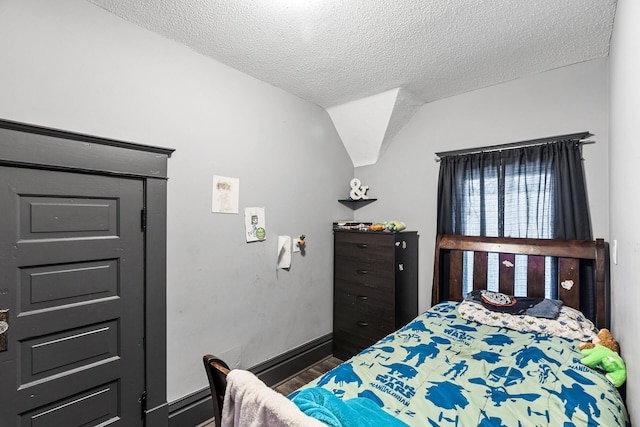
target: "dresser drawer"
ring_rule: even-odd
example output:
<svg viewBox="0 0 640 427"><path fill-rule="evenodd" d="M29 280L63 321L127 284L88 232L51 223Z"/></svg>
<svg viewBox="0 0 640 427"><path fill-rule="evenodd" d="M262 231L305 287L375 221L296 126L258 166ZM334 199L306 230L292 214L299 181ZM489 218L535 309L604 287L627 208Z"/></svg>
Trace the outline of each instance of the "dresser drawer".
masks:
<svg viewBox="0 0 640 427"><path fill-rule="evenodd" d="M381 328L385 329L389 326L395 326L394 317L395 314L392 306L384 305L367 300L363 301L355 298L350 298L336 299L334 302L334 321L343 324L352 323L361 327L365 327L368 325L374 325L368 329L376 330Z"/></svg>
<svg viewBox="0 0 640 427"><path fill-rule="evenodd" d="M373 344L385 336L396 330L392 319L380 319L374 318L363 320L355 320L338 315L334 318L333 333L334 342L337 346L341 342L351 343L357 347L357 352Z"/></svg>
<svg viewBox="0 0 640 427"><path fill-rule="evenodd" d="M333 352L334 356L343 360L346 360L370 346L374 344L378 341L378 338L374 339L370 337L365 337L360 335L347 333L338 333L334 332L333 343Z"/></svg>
<svg viewBox="0 0 640 427"><path fill-rule="evenodd" d="M336 279L359 283L368 283L377 286L384 286L385 282L388 286L392 286L395 272L392 260L380 260L361 258L361 259L346 257L344 258L335 260L334 269L334 276Z"/></svg>
<svg viewBox="0 0 640 427"><path fill-rule="evenodd" d="M394 236L390 234L360 232L358 233L336 233L334 242L335 246L334 248L336 258L353 258L372 259L393 261L394 253Z"/></svg>
<svg viewBox="0 0 640 427"><path fill-rule="evenodd" d="M377 319L372 318L355 320L338 315L334 319L334 337L344 334L357 337L367 342L369 345L387 335L395 330L395 325L391 320Z"/></svg>
<svg viewBox="0 0 640 427"><path fill-rule="evenodd" d="M375 341L371 342L370 339L343 333L341 335L334 332L333 343L333 355L342 360L346 360L373 344Z"/></svg>
<svg viewBox="0 0 640 427"><path fill-rule="evenodd" d="M375 310L387 309L393 307L394 297L395 295L393 286L373 286L366 284L348 282L336 279L334 291L334 300L351 304L358 304L368 306Z"/></svg>

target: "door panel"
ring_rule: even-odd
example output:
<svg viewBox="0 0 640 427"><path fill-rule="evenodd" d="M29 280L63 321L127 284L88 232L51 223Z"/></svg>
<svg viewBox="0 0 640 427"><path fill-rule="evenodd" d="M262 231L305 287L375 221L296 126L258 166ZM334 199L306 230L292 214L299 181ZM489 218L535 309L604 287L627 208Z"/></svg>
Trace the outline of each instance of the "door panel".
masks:
<svg viewBox="0 0 640 427"><path fill-rule="evenodd" d="M30 361L29 365L23 364L21 373L20 384L28 384L32 382L74 369L81 369L93 363L98 363L109 359L118 357L117 341L118 337L118 328L117 321L113 320L85 327L68 330L22 341L19 345L21 352Z"/></svg>
<svg viewBox="0 0 640 427"><path fill-rule="evenodd" d="M20 200L20 213L27 215L21 223L21 238L26 240L33 239L59 238L110 236L117 236L117 200L97 199L81 199L22 196Z"/></svg>
<svg viewBox="0 0 640 427"><path fill-rule="evenodd" d="M0 354L0 425L37 426L135 426L143 424L140 397L144 390L144 235L140 226L140 213L144 205L144 188L142 180L65 172L6 167L0 167L0 290L0 310L9 309L8 349Z"/></svg>
<svg viewBox="0 0 640 427"><path fill-rule="evenodd" d="M26 312L104 298L114 297L118 296L118 259L87 261L79 263L69 263L40 267L22 268L20 272L21 294L20 293L21 311Z"/></svg>
<svg viewBox="0 0 640 427"><path fill-rule="evenodd" d="M71 397L20 416L20 426L44 427L61 426L66 426L71 418L77 426L109 425L114 419L113 414L117 414L118 397L119 391L117 381L105 385Z"/></svg>

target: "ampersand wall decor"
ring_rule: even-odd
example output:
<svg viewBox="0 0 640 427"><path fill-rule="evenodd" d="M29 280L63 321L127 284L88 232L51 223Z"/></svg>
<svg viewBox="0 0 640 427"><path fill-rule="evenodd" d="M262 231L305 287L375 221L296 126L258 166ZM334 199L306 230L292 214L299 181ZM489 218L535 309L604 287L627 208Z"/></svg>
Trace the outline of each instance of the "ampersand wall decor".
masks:
<svg viewBox="0 0 640 427"><path fill-rule="evenodd" d="M367 186L362 186L360 180L356 178L351 180L350 185L351 189L350 194L350 198L353 200L368 199L366 193L369 187Z"/></svg>

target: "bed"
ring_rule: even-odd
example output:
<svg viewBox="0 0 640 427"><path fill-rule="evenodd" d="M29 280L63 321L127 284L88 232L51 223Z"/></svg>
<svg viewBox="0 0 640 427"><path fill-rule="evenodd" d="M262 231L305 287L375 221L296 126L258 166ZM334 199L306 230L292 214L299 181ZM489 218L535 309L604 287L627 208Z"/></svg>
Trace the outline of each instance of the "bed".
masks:
<svg viewBox="0 0 640 427"><path fill-rule="evenodd" d="M601 240L579 241L498 238L438 235L434 263L433 306L403 327L290 395L286 405L290 412L292 403L309 418L309 424L302 420L299 425L308 425L319 420L328 425L383 425L376 417L388 417L384 425L466 426L630 426L621 392L600 371L581 364L578 343L592 339L596 329L608 326L608 264L606 243ZM554 315L541 318L536 315L499 313L475 301L469 301L468 291L472 294L492 294L535 298L542 304L559 298L563 303ZM228 392L223 405L233 406L237 421L240 409ZM492 283L492 272L498 278Z"/></svg>

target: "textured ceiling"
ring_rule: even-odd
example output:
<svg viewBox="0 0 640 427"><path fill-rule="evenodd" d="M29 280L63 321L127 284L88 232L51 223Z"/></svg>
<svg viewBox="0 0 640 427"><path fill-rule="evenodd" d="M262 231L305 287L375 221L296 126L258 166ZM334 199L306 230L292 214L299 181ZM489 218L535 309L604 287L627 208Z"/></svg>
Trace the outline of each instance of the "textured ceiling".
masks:
<svg viewBox="0 0 640 427"><path fill-rule="evenodd" d="M608 55L609 45L615 11L615 0L256 0L87 0L125 19L184 44L223 63L326 108L367 97L401 86L425 102L432 101L527 75Z"/></svg>
<svg viewBox="0 0 640 427"><path fill-rule="evenodd" d="M125 19L190 47L194 50L327 109L355 167L374 164L421 104L536 73L608 55L617 0L87 0Z"/></svg>

